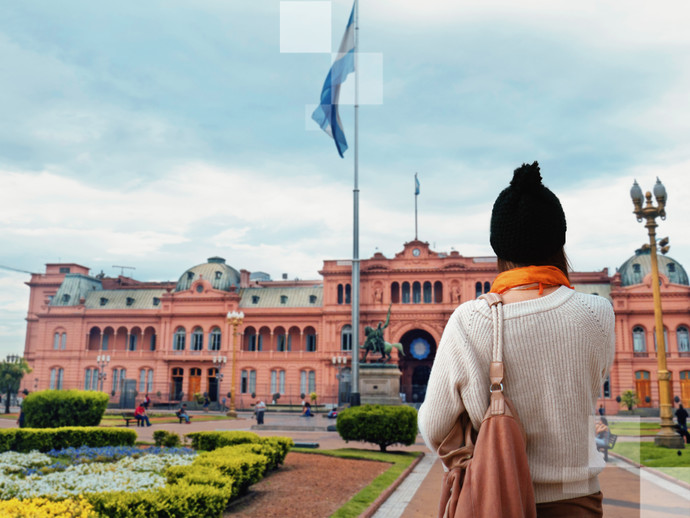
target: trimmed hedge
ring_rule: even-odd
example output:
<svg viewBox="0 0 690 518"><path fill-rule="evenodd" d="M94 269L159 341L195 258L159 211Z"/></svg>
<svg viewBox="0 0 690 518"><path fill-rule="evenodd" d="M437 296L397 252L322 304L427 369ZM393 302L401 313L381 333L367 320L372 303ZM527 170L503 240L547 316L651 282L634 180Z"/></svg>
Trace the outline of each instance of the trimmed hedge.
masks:
<svg viewBox="0 0 690 518"><path fill-rule="evenodd" d="M249 443L255 443L260 441L261 437L256 433L240 431L226 431L222 432L194 432L184 435L191 440L191 447L196 450L208 451L212 451L218 448L240 444Z"/></svg>
<svg viewBox="0 0 690 518"><path fill-rule="evenodd" d="M227 490L209 485L191 484L181 482L176 484L153 490L134 492L109 492L89 494L86 497L100 517L105 516L113 518L173 518L190 517L219 518L229 503L230 494Z"/></svg>
<svg viewBox="0 0 690 518"><path fill-rule="evenodd" d="M138 435L133 430L109 428L89 427L65 427L51 429L33 429L29 428L15 429L0 429L0 453L6 451L29 452L35 450L42 452L70 447L88 446L93 447L116 446L133 446Z"/></svg>
<svg viewBox="0 0 690 518"><path fill-rule="evenodd" d="M68 390L46 390L38 392L30 393L23 401L22 407L26 428L56 428L70 426L98 426L106 409L109 399L108 394L92 391Z"/></svg>
<svg viewBox="0 0 690 518"><path fill-rule="evenodd" d="M359 441L377 444L384 453L388 446L395 444L411 445L415 443L417 432L417 412L414 408L407 406L364 405L364 406L347 408L338 414L336 428L341 438L346 441Z"/></svg>
<svg viewBox="0 0 690 518"><path fill-rule="evenodd" d="M173 432L169 432L165 430L158 430L153 433L153 438L156 446L161 447L176 447L180 446L181 441L179 435Z"/></svg>

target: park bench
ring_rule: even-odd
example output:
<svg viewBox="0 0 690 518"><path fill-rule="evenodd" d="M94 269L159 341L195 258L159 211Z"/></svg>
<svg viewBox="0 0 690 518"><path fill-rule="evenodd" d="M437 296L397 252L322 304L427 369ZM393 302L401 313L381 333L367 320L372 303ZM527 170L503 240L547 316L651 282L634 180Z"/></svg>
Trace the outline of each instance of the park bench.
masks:
<svg viewBox="0 0 690 518"><path fill-rule="evenodd" d="M129 428L129 423L131 420L135 420L136 422L136 418L133 412L123 412L121 415L124 420L125 420L127 428L128 426Z"/></svg>
<svg viewBox="0 0 690 518"><path fill-rule="evenodd" d="M175 416L178 418L179 422L179 424L182 424L185 420L185 418L180 415L178 410L176 413L175 411ZM190 423L193 416L188 414L188 416L190 420Z"/></svg>
<svg viewBox="0 0 690 518"><path fill-rule="evenodd" d="M615 445L617 439L617 435L615 434L610 433L609 436L606 446L597 448L598 450L603 452L605 461L608 461L608 450L613 448Z"/></svg>

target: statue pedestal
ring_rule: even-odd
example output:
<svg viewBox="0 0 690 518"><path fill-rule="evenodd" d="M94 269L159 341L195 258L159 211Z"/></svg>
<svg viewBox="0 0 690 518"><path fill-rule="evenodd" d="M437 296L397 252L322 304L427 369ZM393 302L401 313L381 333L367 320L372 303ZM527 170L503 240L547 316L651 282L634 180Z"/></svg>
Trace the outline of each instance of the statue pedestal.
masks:
<svg viewBox="0 0 690 518"><path fill-rule="evenodd" d="M401 373L397 365L359 363L359 378L361 404L401 405L402 401L400 397L400 381Z"/></svg>

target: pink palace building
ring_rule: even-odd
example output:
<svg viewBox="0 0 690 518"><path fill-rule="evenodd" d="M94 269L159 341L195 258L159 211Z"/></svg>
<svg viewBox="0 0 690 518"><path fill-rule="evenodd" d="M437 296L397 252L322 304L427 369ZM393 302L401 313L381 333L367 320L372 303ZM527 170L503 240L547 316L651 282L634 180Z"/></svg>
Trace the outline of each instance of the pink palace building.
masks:
<svg viewBox="0 0 690 518"><path fill-rule="evenodd" d="M220 257L213 257L184 271L177 282L144 282L125 277L91 276L89 268L76 264L47 264L45 273L32 274L24 356L34 370L22 382L25 390L70 389L102 390L110 394L113 405L128 404L148 393L155 404L192 400L195 394L207 394L214 403L226 399L232 389L233 367L237 407L246 408L258 398L271 402L299 404L304 396L315 392L319 403L344 404L349 394L352 343L351 310L351 261L326 260L317 280L272 280L266 273L235 269ZM455 251L444 253L431 250L426 242L413 240L392 258L379 253L361 262L360 320L359 344L363 342L364 326L384 322L390 304L392 313L386 341L403 343L404 356L393 356L401 371L400 391L406 402L422 402L430 370L447 319L456 306L487 291L497 272L495 257L464 257ZM602 387L600 402L610 414L618 411L617 396L627 389L637 391L641 406L658 407L657 370L649 251L638 250L610 277L608 270L571 273L574 288L610 299L616 314L616 360L609 379ZM668 364L674 396L690 407L690 287L685 269L670 257L659 257ZM235 334L225 315L238 310L245 315Z"/></svg>

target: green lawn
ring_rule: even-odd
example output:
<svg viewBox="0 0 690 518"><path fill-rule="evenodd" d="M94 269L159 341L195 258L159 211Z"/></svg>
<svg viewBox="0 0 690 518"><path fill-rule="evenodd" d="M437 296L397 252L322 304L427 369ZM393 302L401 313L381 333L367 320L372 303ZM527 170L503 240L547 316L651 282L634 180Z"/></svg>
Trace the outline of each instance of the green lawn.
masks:
<svg viewBox="0 0 690 518"><path fill-rule="evenodd" d="M613 451L639 464L659 470L679 480L690 483L690 448L686 448L682 450L670 449L656 446L654 443L646 442L617 442Z"/></svg>
<svg viewBox="0 0 690 518"><path fill-rule="evenodd" d="M615 422L608 422L612 433L622 436L655 436L659 431L659 423L654 423L634 421L619 421Z"/></svg>
<svg viewBox="0 0 690 518"><path fill-rule="evenodd" d="M377 477L366 487L356 494L342 507L331 516L338 518L354 518L362 514L384 490L388 488L421 453L417 452L408 452L386 453L369 450L361 450L348 448L335 450L316 450L305 448L294 448L290 451L303 453L327 455L337 457L379 461L390 463L391 467Z"/></svg>

